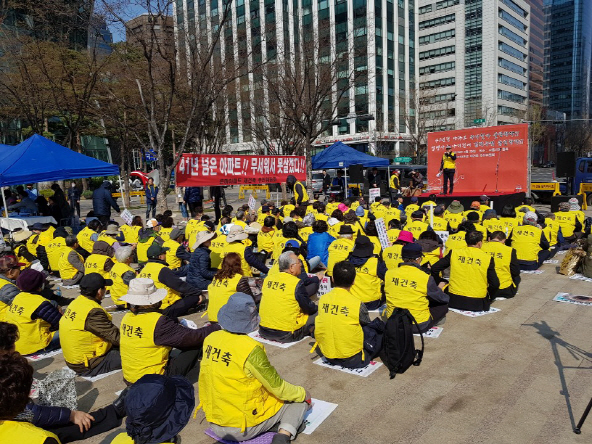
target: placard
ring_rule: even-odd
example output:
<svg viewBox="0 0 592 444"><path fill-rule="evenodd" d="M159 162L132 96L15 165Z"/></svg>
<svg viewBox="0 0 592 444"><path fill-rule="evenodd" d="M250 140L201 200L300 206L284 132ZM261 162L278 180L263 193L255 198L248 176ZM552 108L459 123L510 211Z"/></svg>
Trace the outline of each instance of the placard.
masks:
<svg viewBox="0 0 592 444"><path fill-rule="evenodd" d="M255 211L256 209L257 204L256 200L252 194L251 194L249 198L248 206L251 211Z"/></svg>
<svg viewBox="0 0 592 444"><path fill-rule="evenodd" d="M330 277L325 276L321 279L320 280L320 285L317 294L319 297L330 292L332 289ZM309 274L309 276L314 276L314 274L312 275Z"/></svg>
<svg viewBox="0 0 592 444"><path fill-rule="evenodd" d="M380 218L375 220L375 224L380 242L383 249L383 250L391 246L391 244L388 238L387 232L384 220L383 218Z"/></svg>
<svg viewBox="0 0 592 444"><path fill-rule="evenodd" d="M439 237L442 241L445 246L449 236L449 232L447 231L435 231L435 232Z"/></svg>
<svg viewBox="0 0 592 444"><path fill-rule="evenodd" d="M380 188L373 188L369 189L369 201L370 203L374 203L376 197L380 197L381 193L380 192Z"/></svg>
<svg viewBox="0 0 592 444"><path fill-rule="evenodd" d="M338 405L334 403L323 401L315 398L311 398L311 409L306 412L304 418L304 422L306 426L302 433L309 435L313 433L322 422L324 422L327 418L335 409Z"/></svg>
<svg viewBox="0 0 592 444"><path fill-rule="evenodd" d="M125 209L124 211L120 213L120 216L124 221L127 225L131 226L133 220L133 216L131 212L129 210Z"/></svg>

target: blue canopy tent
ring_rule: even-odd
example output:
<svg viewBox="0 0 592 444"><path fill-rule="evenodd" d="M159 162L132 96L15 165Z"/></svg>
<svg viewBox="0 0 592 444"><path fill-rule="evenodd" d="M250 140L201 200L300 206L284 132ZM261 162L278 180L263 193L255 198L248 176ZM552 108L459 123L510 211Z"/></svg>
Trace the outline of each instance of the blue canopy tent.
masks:
<svg viewBox="0 0 592 444"><path fill-rule="evenodd" d="M50 181L112 175L119 175L119 167L115 165L83 155L36 134L16 146L2 147L0 153L0 187L36 182Z"/></svg>
<svg viewBox="0 0 592 444"><path fill-rule="evenodd" d="M369 155L356 150L341 142L336 142L312 158L312 170L339 168L347 168L352 165L362 165L365 167L389 167L389 160Z"/></svg>

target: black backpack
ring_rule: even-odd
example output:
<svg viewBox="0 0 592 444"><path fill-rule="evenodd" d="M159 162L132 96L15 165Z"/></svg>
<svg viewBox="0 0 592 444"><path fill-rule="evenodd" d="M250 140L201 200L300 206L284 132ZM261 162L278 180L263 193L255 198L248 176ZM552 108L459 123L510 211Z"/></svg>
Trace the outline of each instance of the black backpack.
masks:
<svg viewBox="0 0 592 444"><path fill-rule="evenodd" d="M384 362L387 367L390 371L390 378L393 379L398 374L404 373L411 365L420 366L424 351L424 341L423 334L420 334L422 345L421 350L415 350L414 338L412 328L413 323L417 328L417 323L413 317L407 309L396 308L388 319L386 323L383 340Z"/></svg>

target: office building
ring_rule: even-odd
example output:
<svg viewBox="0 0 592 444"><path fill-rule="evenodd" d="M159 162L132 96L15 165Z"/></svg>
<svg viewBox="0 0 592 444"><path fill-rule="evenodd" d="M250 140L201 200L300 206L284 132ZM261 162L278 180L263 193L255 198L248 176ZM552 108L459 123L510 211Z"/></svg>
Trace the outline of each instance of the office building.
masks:
<svg viewBox="0 0 592 444"><path fill-rule="evenodd" d="M175 43L174 30L174 21L172 16L160 16L144 13L126 22L126 41L131 44L141 45L141 42L150 42L153 34L159 46L165 50L171 50L170 54L174 54Z"/></svg>
<svg viewBox="0 0 592 444"><path fill-rule="evenodd" d="M529 54L529 106L537 105L543 107L544 60L545 24L544 0L526 0L530 7L530 31Z"/></svg>
<svg viewBox="0 0 592 444"><path fill-rule="evenodd" d="M486 126L520 122L525 117L529 98L530 5L523 0L419 0L418 23L420 118L427 119L425 132L477 126Z"/></svg>
<svg viewBox="0 0 592 444"><path fill-rule="evenodd" d="M234 0L232 4L231 20L224 30L220 45L220 54L236 63L246 47L253 50L248 52L249 66L260 62L273 61L279 56L289 60L301 58L301 37L309 35L325 37L329 43L321 48L322 57L334 57L336 53L348 55L348 59L339 75L346 80L355 69L357 80L352 86L345 80L337 86L347 90L330 124L316 144L320 148L341 140L360 150L388 156L413 155L410 139L415 113L410 93L416 89L418 75L416 35L417 21L417 0L302 0L298 1L282 0ZM244 77L227 91L228 116L226 148L230 151L251 152L257 149L257 142L252 129L257 118L254 101L269 100L265 78L256 73ZM178 0L174 5L176 42L179 53L191 47L194 42L207 41L220 21L219 0Z"/></svg>

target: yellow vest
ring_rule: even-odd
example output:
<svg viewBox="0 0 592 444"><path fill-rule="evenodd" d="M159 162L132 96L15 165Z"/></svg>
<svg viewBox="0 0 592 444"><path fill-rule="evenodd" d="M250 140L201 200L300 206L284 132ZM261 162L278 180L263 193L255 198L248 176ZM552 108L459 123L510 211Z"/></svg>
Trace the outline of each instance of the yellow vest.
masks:
<svg viewBox="0 0 592 444"><path fill-rule="evenodd" d="M303 241L306 242L308 241L308 237L313 233L313 231L312 227L304 227L300 229L299 230L298 232Z"/></svg>
<svg viewBox="0 0 592 444"><path fill-rule="evenodd" d="M40 235L36 234L33 234L27 241L26 243L27 249L29 253L35 256L37 255L36 248L37 248L38 240Z"/></svg>
<svg viewBox="0 0 592 444"><path fill-rule="evenodd" d="M451 229L455 230L457 229L459 224L463 222L464 216L460 213L453 213L445 212L444 215L444 219L447 220L450 225Z"/></svg>
<svg viewBox="0 0 592 444"><path fill-rule="evenodd" d="M411 222L406 225L405 230L410 231L413 235L415 239L417 239L421 233L422 233L428 229L429 225L427 223L420 221L416 220Z"/></svg>
<svg viewBox="0 0 592 444"><path fill-rule="evenodd" d="M519 226L520 225L516 218L506 217L501 217L499 220L502 226L505 233L507 237L511 234L514 228Z"/></svg>
<svg viewBox="0 0 592 444"><path fill-rule="evenodd" d="M388 227L389 222L392 220L396 220L400 221L402 216L401 211L396 207L390 206L386 211L384 217L386 226Z"/></svg>
<svg viewBox="0 0 592 444"><path fill-rule="evenodd" d="M492 233L496 231L501 231L505 233L506 225L505 223L500 220L496 218L491 218L493 219L488 219L484 221L483 221L482 225L488 232Z"/></svg>
<svg viewBox="0 0 592 444"><path fill-rule="evenodd" d="M230 297L237 292L237 286L240 280L243 276L237 273L232 278L223 280L213 279L212 283L208 286L208 308L207 312L209 321L213 322L217 322L217 314L221 307L227 303Z"/></svg>
<svg viewBox="0 0 592 444"><path fill-rule="evenodd" d="M560 211L555 213L555 218L561 229L563 237L570 237L574 234L576 222L577 220L577 216L575 212L566 212Z"/></svg>
<svg viewBox="0 0 592 444"><path fill-rule="evenodd" d="M391 188L397 189L400 188L400 181L399 176L395 175L397 174L392 174L389 181L390 187Z"/></svg>
<svg viewBox="0 0 592 444"><path fill-rule="evenodd" d="M26 292L20 292L14 299L10 307L5 316L6 322L14 324L18 327L19 333L19 337L16 342L16 351L23 355L32 354L47 347L54 336L54 332L49 331L51 325L39 317L33 321L31 318L33 314L42 303L49 301L42 296Z"/></svg>
<svg viewBox="0 0 592 444"><path fill-rule="evenodd" d="M483 243L481 250L489 254L494 258L494 262L496 273L500 282L500 289L505 289L514 285L510 271L510 267L513 248L496 241Z"/></svg>
<svg viewBox="0 0 592 444"><path fill-rule="evenodd" d="M147 374L158 374L163 375L169 358L171 347L165 346L159 346L154 343L154 333L156 325L162 314L156 312L152 312L135 314L130 312L123 317L120 328L120 349L122 361L122 367L124 379L130 383L134 383L143 376Z"/></svg>
<svg viewBox="0 0 592 444"><path fill-rule="evenodd" d="M427 252L429 251L424 251L423 254L423 258L421 262L421 265L430 264L430 266L436 263L441 257L441 248L435 248L434 250Z"/></svg>
<svg viewBox="0 0 592 444"><path fill-rule="evenodd" d="M167 295L162 302L161 309L165 309L176 302L181 299L180 294L159 281L158 277L160 272L165 266L164 264L153 262L148 262L142 269L138 275L138 277L143 278L148 278L153 280L156 287L159 288L163 288L167 290Z"/></svg>
<svg viewBox="0 0 592 444"><path fill-rule="evenodd" d="M387 248L383 251L383 260L388 270L392 269L396 269L402 261L401 253L403 245L399 244L395 244Z"/></svg>
<svg viewBox="0 0 592 444"><path fill-rule="evenodd" d="M170 239L170 235L173 229L173 227L163 228L162 226L161 228L158 233L158 234L164 242Z"/></svg>
<svg viewBox="0 0 592 444"><path fill-rule="evenodd" d="M154 241L156 237L150 236L146 242L138 242L136 249L138 261L140 263L144 263L148 261L147 252L150 247Z"/></svg>
<svg viewBox="0 0 592 444"><path fill-rule="evenodd" d="M483 241L486 241L487 239L487 229L482 226L481 224L475 223L474 224L475 230L483 234Z"/></svg>
<svg viewBox="0 0 592 444"><path fill-rule="evenodd" d="M353 285L351 289L351 293L360 300L365 303L374 301L381 298L381 279L376 275L377 271L378 259L374 257L370 257L364 265L356 268L356 277Z"/></svg>
<svg viewBox="0 0 592 444"><path fill-rule="evenodd" d="M227 236L221 234L212 240L210 248L211 252L210 256L211 260L211 264L213 268L220 268L222 260L223 254L228 243L226 241Z"/></svg>
<svg viewBox="0 0 592 444"><path fill-rule="evenodd" d="M62 236L54 239L46 245L46 249L49 265L51 270L55 272L59 271L59 261L61 257L62 253L65 248L70 249L69 247L66 247L65 240Z"/></svg>
<svg viewBox="0 0 592 444"><path fill-rule="evenodd" d="M110 257L105 255L99 254L91 254L85 261L85 274L95 273L99 273L103 278L108 279L110 274L105 270L105 263Z"/></svg>
<svg viewBox="0 0 592 444"><path fill-rule="evenodd" d="M464 248L454 249L451 253L451 261L449 287L450 292L456 295L477 298L483 298L487 297L487 271L492 257L487 253L475 247L466 247Z"/></svg>
<svg viewBox="0 0 592 444"><path fill-rule="evenodd" d="M545 221L546 226L543 230L546 238L549 242L550 246L552 247L556 245L558 241L558 234L560 227L558 222L554 219L546 218Z"/></svg>
<svg viewBox="0 0 592 444"><path fill-rule="evenodd" d="M516 251L518 260L529 261L538 261L538 254L541 250L540 243L542 231L540 228L529 225L525 225L514 229L512 236L512 246Z"/></svg>
<svg viewBox="0 0 592 444"><path fill-rule="evenodd" d="M303 184L299 181L297 181L294 185L294 197L296 202L298 202L301 196L300 195L297 191L297 185L301 185L302 187L302 197L301 202L305 202L309 201L309 197L304 184Z"/></svg>
<svg viewBox="0 0 592 444"><path fill-rule="evenodd" d="M196 242L198 233L204 231L208 231L208 227L204 225L204 222L200 222L199 224L194 226L194 227L190 233L188 233L186 228L186 234L185 236L187 240L188 238L188 245L191 252L195 250L193 247Z"/></svg>
<svg viewBox="0 0 592 444"><path fill-rule="evenodd" d="M308 315L303 313L295 297L295 289L301 279L284 272L271 275L266 278L263 284L262 293L262 297L259 309L261 320L260 325L267 328L277 330L289 332L293 332L304 326L308 319Z"/></svg>
<svg viewBox="0 0 592 444"><path fill-rule="evenodd" d="M364 341L364 335L359 320L361 301L344 288L335 288L320 298L318 315L315 320L315 338L324 356L330 359L347 359L363 351Z"/></svg>
<svg viewBox="0 0 592 444"><path fill-rule="evenodd" d="M73 266L72 266L68 260L69 252L75 252L79 260L84 263L83 257L73 249L70 247L65 247L61 249L62 253L58 262L59 273L61 278L64 280L68 280L73 278L80 271Z"/></svg>
<svg viewBox="0 0 592 444"><path fill-rule="evenodd" d="M528 212L536 212L536 209L533 207L528 205L524 205L524 204L517 207L515 207L515 211L517 215L518 215L522 214L522 218L523 217L525 213L523 213L520 211L522 208L526 208Z"/></svg>
<svg viewBox="0 0 592 444"><path fill-rule="evenodd" d="M353 252L354 243L353 239L343 238L339 238L330 244L328 251L328 261L326 274L331 276L335 264L346 259L349 255L352 250Z"/></svg>
<svg viewBox="0 0 592 444"><path fill-rule="evenodd" d="M244 276L248 277L252 277L252 272L251 267L246 261L245 257L245 253L246 245L239 241L235 242L227 243L222 256L222 259L229 253L233 252L239 254L241 258L241 264Z"/></svg>
<svg viewBox="0 0 592 444"><path fill-rule="evenodd" d="M402 265L396 268L388 270L385 277L385 287L387 311L386 312L386 318L390 317L395 308L399 308L408 309L418 324L425 322L431 319L431 315L429 309L429 301L427 298L427 287L430 275L418 267L411 265Z"/></svg>
<svg viewBox="0 0 592 444"><path fill-rule="evenodd" d="M245 372L244 367L248 357L256 347L265 348L262 344L246 335L234 334L220 329L205 338L198 385L200 401L208 422L224 427L233 427L243 430L248 427L253 427L274 416L285 403L266 390L256 377Z"/></svg>
<svg viewBox="0 0 592 444"><path fill-rule="evenodd" d="M50 226L47 230L41 233L37 242L37 244L45 247L50 243L51 243L53 239L53 235L55 231L54 227Z"/></svg>
<svg viewBox="0 0 592 444"><path fill-rule="evenodd" d="M5 322L6 316L6 314L10 307L11 306L1 301L0 302L0 322ZM0 279L0 290L6 286L6 285L10 285L16 287L16 285L5 279L1 278Z"/></svg>
<svg viewBox="0 0 592 444"><path fill-rule="evenodd" d="M344 223L340 221L341 222L338 222L333 225L329 225L328 233L335 238L338 238L339 236L339 232Z"/></svg>
<svg viewBox="0 0 592 444"><path fill-rule="evenodd" d="M326 204L325 211L327 215L331 216L331 215L336 208L337 210L339 203L337 202L330 202Z"/></svg>
<svg viewBox="0 0 592 444"><path fill-rule="evenodd" d="M393 228L387 230L387 235L388 239L391 244L395 242L398 238L401 231L401 230Z"/></svg>
<svg viewBox="0 0 592 444"><path fill-rule="evenodd" d="M176 256L177 249L181 246L178 242L169 238L169 239L164 242L163 247L169 248L169 251L166 252L166 261L171 269L176 269L181 267L182 263L181 259Z"/></svg>
<svg viewBox="0 0 592 444"><path fill-rule="evenodd" d="M378 255L380 254L382 250L382 246L378 237L376 236L367 236L373 244L374 246L373 250L373 254Z"/></svg>
<svg viewBox="0 0 592 444"><path fill-rule="evenodd" d="M109 278L113 280L113 284L110 288L110 292L111 298L114 303L119 306L127 306L127 303L120 303L118 300L128 292L128 285L125 284L123 280L123 276L126 272L130 271L136 274L135 270L127 264L117 262L113 267L109 273Z"/></svg>
<svg viewBox="0 0 592 444"><path fill-rule="evenodd" d="M466 248L467 246L465 239L467 232L461 231L450 235L449 236L445 244L445 248L446 254L452 250L462 248Z"/></svg>
<svg viewBox="0 0 592 444"><path fill-rule="evenodd" d="M408 218L410 219L410 215L414 212L420 210L420 206L416 204L410 204L405 207L405 212Z"/></svg>
<svg viewBox="0 0 592 444"><path fill-rule="evenodd" d="M112 344L90 332L85 330L85 322L91 310L96 309L101 309L107 316L110 321L112 317L103 309L99 303L81 295L70 303L60 321L59 332L60 330L60 342L66 362L70 364L83 364L88 368L89 364L89 360L106 354L111 349Z"/></svg>
<svg viewBox="0 0 592 444"><path fill-rule="evenodd" d="M276 262L283 251L286 242L290 239L283 236L282 232L278 231L274 236L273 239L274 248L273 246L272 258Z"/></svg>
<svg viewBox="0 0 592 444"><path fill-rule="evenodd" d="M122 225L120 228L124 236L125 243L136 244L138 243L139 234L139 230L142 228L138 226L134 226Z"/></svg>
<svg viewBox="0 0 592 444"><path fill-rule="evenodd" d="M37 427L27 422L4 420L6 421L0 421L0 442L8 444L16 443L37 444L44 444L48 438L52 438L59 444L60 444L60 441L56 435L52 433Z"/></svg>
<svg viewBox="0 0 592 444"><path fill-rule="evenodd" d="M442 217L440 216L434 216L433 218L433 222L432 227L434 231L448 231L448 221Z"/></svg>
<svg viewBox="0 0 592 444"><path fill-rule="evenodd" d="M390 209L380 203L379 203L371 210L374 215L376 219L377 219L381 218L386 219L387 212Z"/></svg>
<svg viewBox="0 0 592 444"><path fill-rule="evenodd" d="M92 235L96 233L96 232L85 226L77 235L77 240L81 248L82 248L90 254L93 250L94 242L91 238Z"/></svg>
<svg viewBox="0 0 592 444"><path fill-rule="evenodd" d="M276 233L275 229L268 232L259 231L257 237L258 252L265 251L268 253L272 253L274 246L274 237Z"/></svg>
<svg viewBox="0 0 592 444"><path fill-rule="evenodd" d="M282 211L283 217L289 217L290 213L295 209L295 206L291 204L288 204L282 207Z"/></svg>
<svg viewBox="0 0 592 444"><path fill-rule="evenodd" d="M442 158L443 162L443 169L455 169L455 165L456 161L449 157L445 155L444 154ZM453 155L456 154L452 152L449 154Z"/></svg>
<svg viewBox="0 0 592 444"><path fill-rule="evenodd" d="M117 242L114 238L110 236L103 233L102 233L98 235L97 241L101 241L105 242L111 246Z"/></svg>
<svg viewBox="0 0 592 444"><path fill-rule="evenodd" d="M17 259L19 263L23 263L24 265L19 268L23 270L28 267L31 263L29 260L24 257L21 253L23 253L25 249L26 250L28 251L28 249L26 245L21 245L14 248L14 251L16 255Z"/></svg>

